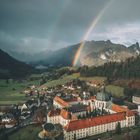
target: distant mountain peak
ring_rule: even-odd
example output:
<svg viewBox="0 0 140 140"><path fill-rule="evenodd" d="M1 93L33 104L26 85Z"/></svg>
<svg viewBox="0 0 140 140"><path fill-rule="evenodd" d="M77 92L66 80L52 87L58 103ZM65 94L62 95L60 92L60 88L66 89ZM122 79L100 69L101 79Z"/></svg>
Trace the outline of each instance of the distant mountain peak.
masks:
<svg viewBox="0 0 140 140"><path fill-rule="evenodd" d="M113 43L109 40L106 41L106 42L108 45Z"/></svg>
<svg viewBox="0 0 140 140"><path fill-rule="evenodd" d="M140 48L139 44L140 43L136 42L136 46L139 48Z"/></svg>
<svg viewBox="0 0 140 140"><path fill-rule="evenodd" d="M134 43L136 44L133 44L127 48L130 50L130 51L138 53L140 52L140 47L138 42Z"/></svg>
<svg viewBox="0 0 140 140"><path fill-rule="evenodd" d="M78 67L79 66L83 65L87 65L91 66L96 65L94 66L102 65L107 62L114 61L112 62L116 61L117 62L124 61L128 58L134 56L136 56L140 51L138 50L132 51L134 50L133 47L136 48L136 46L139 47L139 44L137 43L130 47L126 47L125 45L120 44L116 44L110 41L111 40L103 41L105 40L97 41L91 40L93 41L84 41L84 46L81 53L79 58L77 62ZM42 60L43 64L48 65L52 64L55 65L72 65L73 60L78 48L79 48L80 44L80 43L72 46L70 46L52 53L50 56L46 57L46 59Z"/></svg>

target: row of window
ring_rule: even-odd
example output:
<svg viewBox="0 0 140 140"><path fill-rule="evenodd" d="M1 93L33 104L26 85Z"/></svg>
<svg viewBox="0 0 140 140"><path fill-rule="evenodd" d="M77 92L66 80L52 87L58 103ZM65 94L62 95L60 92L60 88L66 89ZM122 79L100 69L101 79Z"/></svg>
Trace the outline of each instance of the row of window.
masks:
<svg viewBox="0 0 140 140"><path fill-rule="evenodd" d="M88 135L92 135L105 132L108 130L114 130L116 127L116 123L109 123L111 124L101 125L96 127L92 127L90 128L77 130L76 133L74 131L70 132L69 133L69 137L74 137L75 133L76 135L76 137L79 138L84 137ZM125 126L125 121L121 121L122 128L123 127Z"/></svg>

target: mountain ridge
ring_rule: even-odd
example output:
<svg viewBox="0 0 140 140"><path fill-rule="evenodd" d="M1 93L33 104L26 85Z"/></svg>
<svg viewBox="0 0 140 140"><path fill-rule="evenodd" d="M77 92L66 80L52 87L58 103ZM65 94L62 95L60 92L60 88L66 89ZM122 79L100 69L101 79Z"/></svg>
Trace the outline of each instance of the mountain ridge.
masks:
<svg viewBox="0 0 140 140"><path fill-rule="evenodd" d="M95 41L94 40L90 41L84 41L84 46L82 49L80 57L78 63L77 61L77 66L87 65L90 66L95 66L102 65L105 63L112 61L120 62L121 61L125 61L127 58L139 55L140 53L140 47L138 42L127 47L125 45L114 43L109 40L105 41L103 40L99 41ZM57 66L55 65L66 66L72 66L73 60L74 62L74 57L79 47L82 42L80 43L79 43L54 51L46 51L40 52L31 56L32 55L28 55L28 56L25 54L21 55L21 54L16 55L16 60L20 55L20 59L18 60L23 60L23 59L27 62L37 65L43 65L47 66L52 65ZM14 56L14 53L12 53L13 55L11 56Z"/></svg>
<svg viewBox="0 0 140 140"><path fill-rule="evenodd" d="M0 78L19 78L24 77L32 73L32 72L36 72L36 70L31 66L25 63L18 60L17 60L4 51L0 49Z"/></svg>
<svg viewBox="0 0 140 140"><path fill-rule="evenodd" d="M121 61L125 61L127 58L132 57L138 56L140 52L140 48L138 42L135 43L137 44L132 44L131 46L127 47L125 45L112 43L110 40L106 40L108 41L86 41L82 50L77 66L80 66L84 65L93 66L103 65L105 63L112 61L120 62ZM80 45L80 43L73 45L66 48L64 48L54 52L51 52L53 53L45 58L47 59L45 59L39 62L41 62L45 65L72 65L72 63L74 59L74 57ZM105 56L104 58L101 56Z"/></svg>

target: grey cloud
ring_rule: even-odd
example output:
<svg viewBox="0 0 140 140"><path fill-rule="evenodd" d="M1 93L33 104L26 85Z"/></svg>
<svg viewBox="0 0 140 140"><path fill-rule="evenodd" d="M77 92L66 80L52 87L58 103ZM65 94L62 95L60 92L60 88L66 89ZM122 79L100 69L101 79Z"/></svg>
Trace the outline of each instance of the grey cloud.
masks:
<svg viewBox="0 0 140 140"><path fill-rule="evenodd" d="M0 47L2 48L14 50L32 52L41 51L47 49L58 49L66 46L80 41L83 35L86 31L88 27L100 12L106 4L108 4L111 0L0 0ZM140 26L140 21L139 10L140 0L112 0L111 4L105 12L99 22L96 26L89 38L90 39L97 39L97 40L110 38L108 39L114 39L121 41L117 35L121 35L114 32L115 28L116 27L124 28L126 24L131 24L135 26L136 22L138 30ZM137 39L139 34L135 35L131 30L131 34L123 34L126 42L128 37L128 42L132 42ZM111 32L110 28L114 28L113 32ZM108 36L105 35L108 34Z"/></svg>

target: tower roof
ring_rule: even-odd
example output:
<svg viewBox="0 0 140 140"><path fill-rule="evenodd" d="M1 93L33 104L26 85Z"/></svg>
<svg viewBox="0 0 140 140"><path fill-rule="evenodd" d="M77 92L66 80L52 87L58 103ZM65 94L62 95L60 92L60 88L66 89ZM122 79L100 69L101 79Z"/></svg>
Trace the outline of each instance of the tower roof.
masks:
<svg viewBox="0 0 140 140"><path fill-rule="evenodd" d="M105 101L109 101L110 99L110 97L108 93L104 91L100 91L102 92L98 92L96 98L96 100Z"/></svg>
<svg viewBox="0 0 140 140"><path fill-rule="evenodd" d="M71 119L71 115L70 112L69 112L64 109L62 109L60 113L60 116L64 117L62 118L69 120L67 119Z"/></svg>

